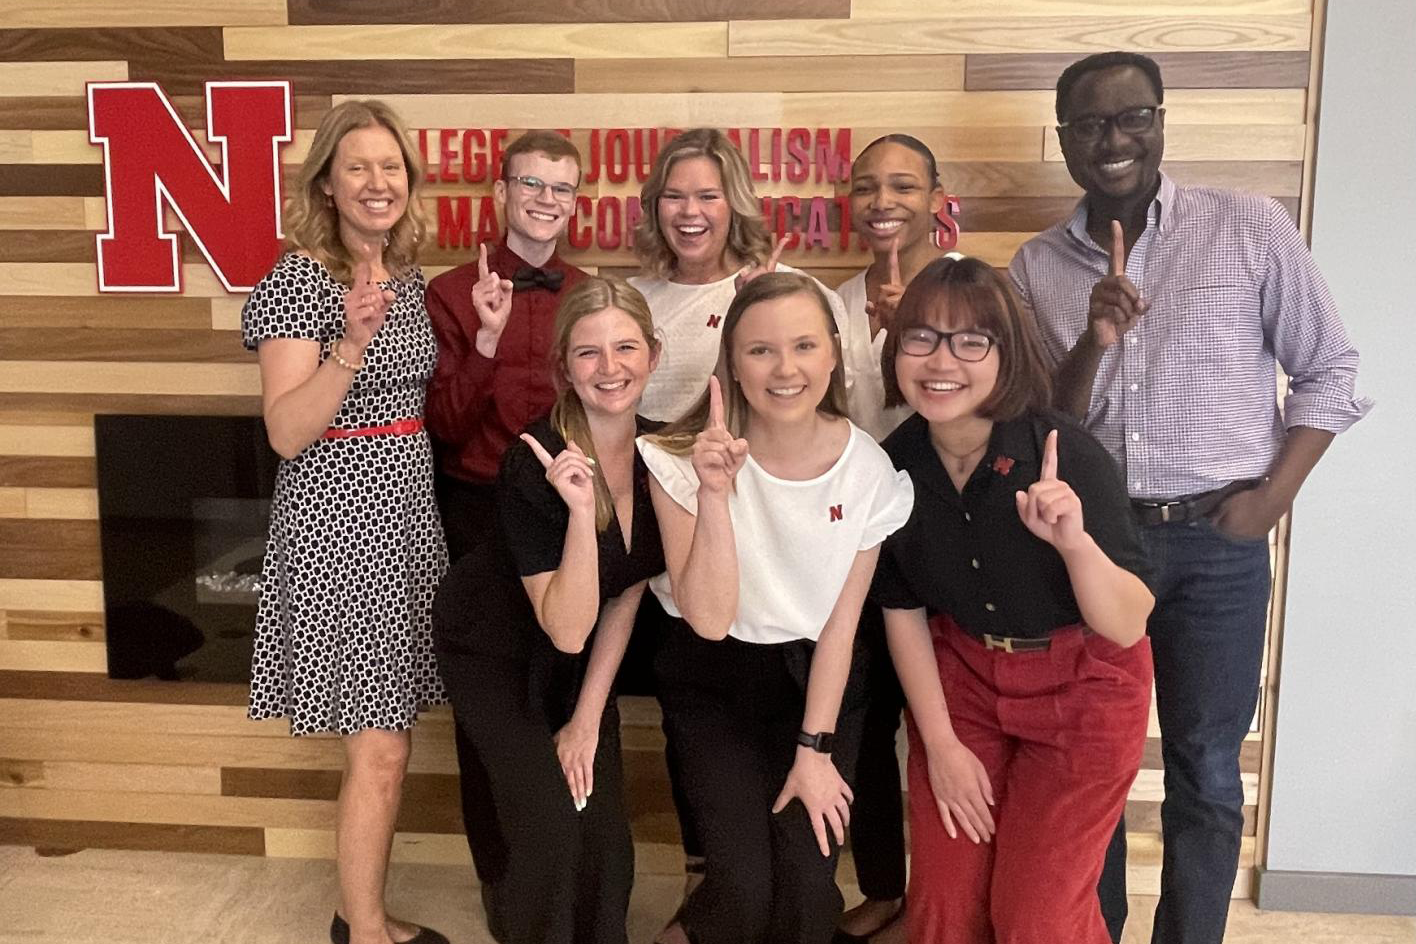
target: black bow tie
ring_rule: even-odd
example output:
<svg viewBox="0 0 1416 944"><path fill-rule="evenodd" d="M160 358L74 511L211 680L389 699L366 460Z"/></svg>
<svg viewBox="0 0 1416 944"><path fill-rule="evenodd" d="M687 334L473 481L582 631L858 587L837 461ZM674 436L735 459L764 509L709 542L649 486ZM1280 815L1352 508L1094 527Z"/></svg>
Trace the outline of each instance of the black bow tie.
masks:
<svg viewBox="0 0 1416 944"><path fill-rule="evenodd" d="M559 270L551 270L529 266L524 266L517 271L513 277L513 286L515 291L523 291L535 288L543 288L553 293L558 292L564 280L564 272Z"/></svg>

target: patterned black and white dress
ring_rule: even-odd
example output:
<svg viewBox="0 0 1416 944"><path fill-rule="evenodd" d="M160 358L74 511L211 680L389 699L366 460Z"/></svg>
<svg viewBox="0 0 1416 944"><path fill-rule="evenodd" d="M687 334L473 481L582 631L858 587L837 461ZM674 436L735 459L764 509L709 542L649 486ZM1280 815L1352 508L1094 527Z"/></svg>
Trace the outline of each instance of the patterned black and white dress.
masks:
<svg viewBox="0 0 1416 944"><path fill-rule="evenodd" d="M419 708L447 700L435 666L430 624L432 599L448 564L445 543L433 495L431 451L426 433L317 439L292 460L282 460L276 478L255 633L249 717L256 720L289 716L293 735L330 731L348 734L367 728L405 730L415 723ZM416 270L403 279L384 284L398 296L330 426L344 428L380 426L423 415L426 385L437 361L436 343L424 305L425 278ZM289 252L255 288L242 311L243 343L252 350L265 339L297 338L326 343L343 335L345 287L316 260Z"/></svg>

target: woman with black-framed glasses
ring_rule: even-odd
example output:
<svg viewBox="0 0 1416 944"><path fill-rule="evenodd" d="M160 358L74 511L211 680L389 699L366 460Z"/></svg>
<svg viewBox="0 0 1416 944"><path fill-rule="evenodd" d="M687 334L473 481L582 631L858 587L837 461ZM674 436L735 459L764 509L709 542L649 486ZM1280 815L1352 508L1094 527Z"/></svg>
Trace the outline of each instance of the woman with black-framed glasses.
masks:
<svg viewBox="0 0 1416 944"><path fill-rule="evenodd" d="M912 864L907 900L908 939L915 944L984 944L1027 941L1109 942L1095 890L1103 856L1142 758L1148 714L1152 665L1144 628L1154 600L1143 579L1149 574L1123 482L1108 453L1076 422L1047 408L1051 385L1034 324L1022 311L1006 280L980 259L938 259L916 277L902 297L882 363L888 405L906 402L917 411L882 444L897 466L911 475L917 499L909 522L885 540L871 596L883 608L888 644L909 705L909 788Z"/></svg>

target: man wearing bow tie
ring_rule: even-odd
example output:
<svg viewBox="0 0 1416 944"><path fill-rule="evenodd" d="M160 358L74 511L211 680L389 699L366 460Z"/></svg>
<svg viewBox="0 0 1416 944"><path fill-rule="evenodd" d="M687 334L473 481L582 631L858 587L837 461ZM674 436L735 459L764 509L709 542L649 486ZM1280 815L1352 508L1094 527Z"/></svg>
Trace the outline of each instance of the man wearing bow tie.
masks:
<svg viewBox="0 0 1416 944"><path fill-rule="evenodd" d="M556 397L549 362L554 316L562 293L586 275L557 254L557 241L569 224L580 179L580 154L573 143L556 132L535 130L518 137L505 151L501 178L493 186L506 228L505 239L489 251L484 243L477 259L436 277L428 285L426 303L439 344L439 360L427 397L426 423L438 453L437 494L452 562L474 549L495 520L493 505L494 484L503 451L529 422L547 413Z"/></svg>

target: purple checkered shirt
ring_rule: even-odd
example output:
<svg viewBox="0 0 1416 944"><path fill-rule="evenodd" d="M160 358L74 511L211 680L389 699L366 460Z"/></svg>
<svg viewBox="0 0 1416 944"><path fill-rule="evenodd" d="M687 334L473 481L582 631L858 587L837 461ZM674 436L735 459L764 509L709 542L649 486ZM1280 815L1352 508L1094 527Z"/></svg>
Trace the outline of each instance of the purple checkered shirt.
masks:
<svg viewBox="0 0 1416 944"><path fill-rule="evenodd" d="M1286 210L1266 197L1216 189L1179 187L1163 174L1157 196L1149 208L1147 226L1127 258L1126 274L1152 306L1118 343L1104 353L1092 390L1085 424L1118 462L1134 499L1167 500L1197 494L1267 474L1283 442L1286 428L1303 426L1340 433L1368 412L1372 401L1353 395L1358 359L1319 270ZM1086 233L1087 208L1085 197L1070 217L1023 244L1011 264L1012 281L1040 327L1046 352L1055 364L1066 356L1086 327L1091 287L1108 272L1109 254ZM1275 358L1290 378L1281 414L1277 403Z"/></svg>

